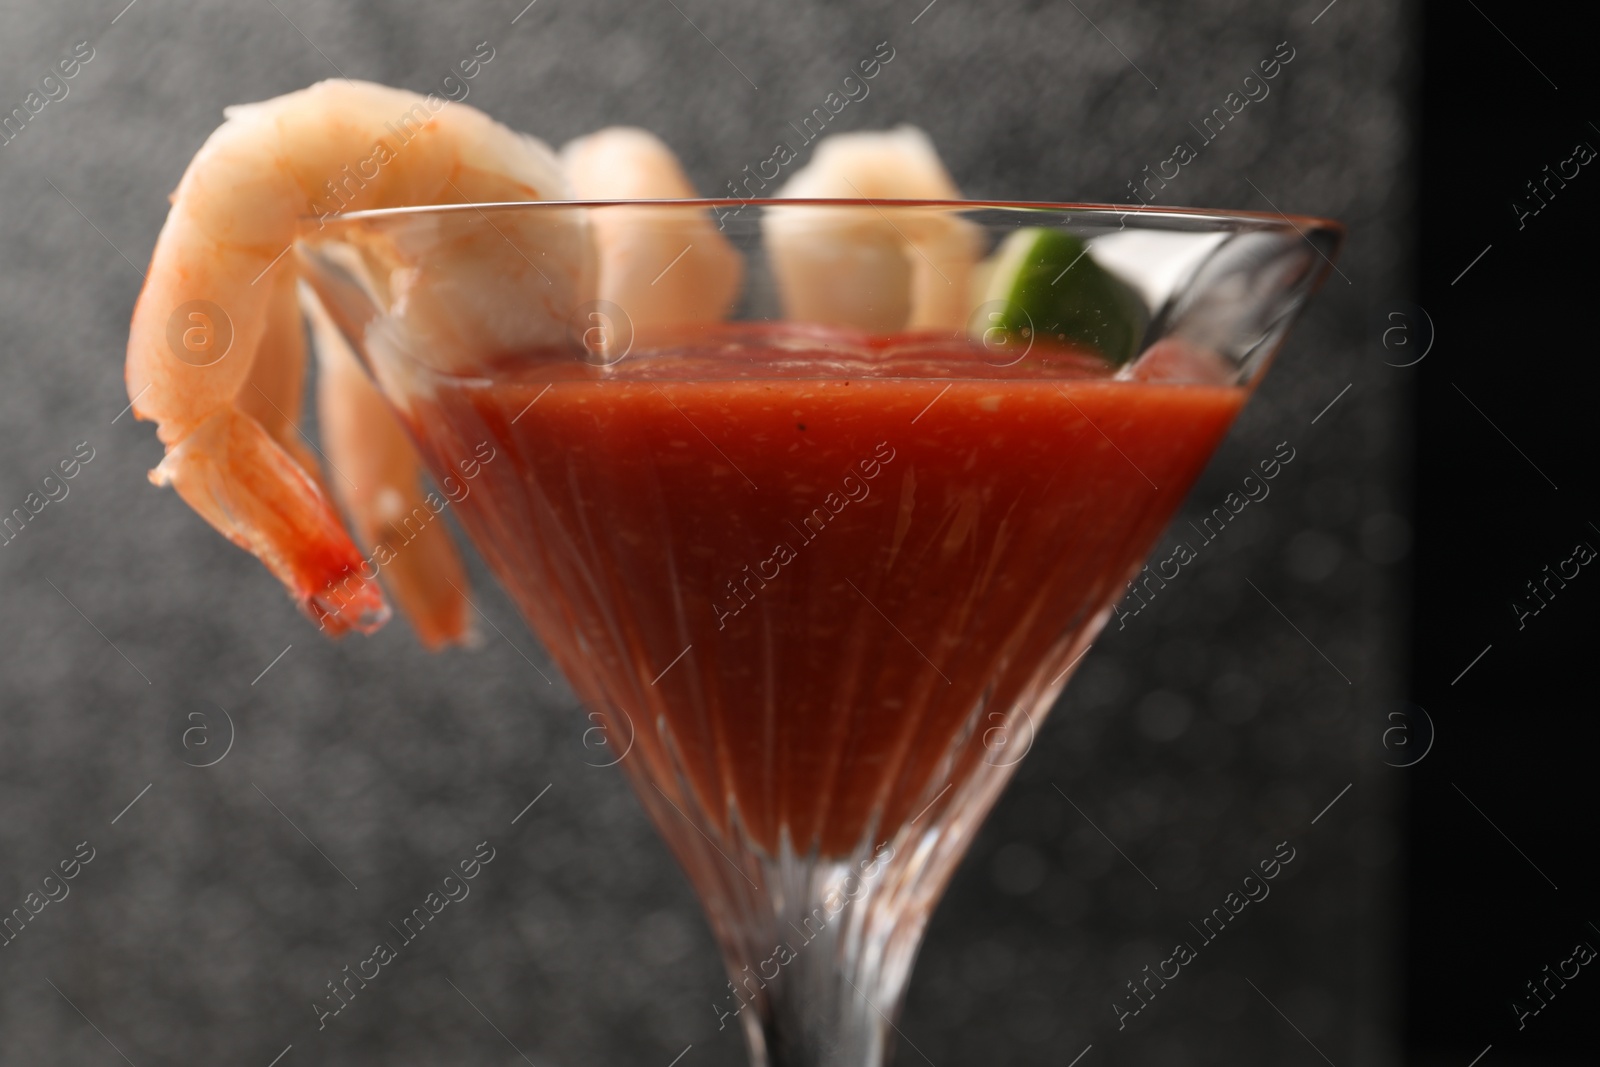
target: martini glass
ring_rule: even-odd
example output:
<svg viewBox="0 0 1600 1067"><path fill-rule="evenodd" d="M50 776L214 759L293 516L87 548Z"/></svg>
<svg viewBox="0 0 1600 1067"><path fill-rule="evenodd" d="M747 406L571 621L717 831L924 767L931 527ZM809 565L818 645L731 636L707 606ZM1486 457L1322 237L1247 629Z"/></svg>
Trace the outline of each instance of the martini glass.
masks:
<svg viewBox="0 0 1600 1067"><path fill-rule="evenodd" d="M728 986L707 992L720 1027L742 1026L754 1064L862 1066L884 1063L921 935L947 881L1046 714L1274 354L1297 311L1330 270L1343 232L1329 221L1235 213L1002 203L678 201L467 205L355 213L302 236L308 279L443 483L466 530L609 740L642 803L696 888L727 964Z"/></svg>

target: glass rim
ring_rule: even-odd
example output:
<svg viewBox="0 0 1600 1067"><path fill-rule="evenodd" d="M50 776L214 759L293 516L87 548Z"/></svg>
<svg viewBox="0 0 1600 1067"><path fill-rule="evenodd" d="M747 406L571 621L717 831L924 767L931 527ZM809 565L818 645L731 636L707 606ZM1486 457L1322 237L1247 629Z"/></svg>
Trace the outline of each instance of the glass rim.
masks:
<svg viewBox="0 0 1600 1067"><path fill-rule="evenodd" d="M856 207L906 209L1009 210L1091 215L1123 219L1139 216L1151 216L1165 220L1220 224L1246 224L1254 227L1291 228L1305 236L1308 230L1325 232L1342 241L1348 231L1344 224L1324 216L1232 209L1210 209L1181 206L1129 205L1086 201L962 200L938 199L879 199L863 198L720 198L496 201L371 208L328 216L303 215L300 222L324 228L330 224L395 219L428 214L446 215L473 212L521 210L594 209L633 207L667 207L698 210L755 207L762 209L802 207L815 208Z"/></svg>

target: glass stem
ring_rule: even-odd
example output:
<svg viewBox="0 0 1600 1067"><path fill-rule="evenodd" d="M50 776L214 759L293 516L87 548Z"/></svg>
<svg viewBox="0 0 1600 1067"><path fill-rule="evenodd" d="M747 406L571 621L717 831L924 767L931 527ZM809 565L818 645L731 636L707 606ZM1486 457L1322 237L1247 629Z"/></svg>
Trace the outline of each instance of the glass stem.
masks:
<svg viewBox="0 0 1600 1067"><path fill-rule="evenodd" d="M721 938L731 980L727 999L716 1008L724 1027L736 1016L743 1026L756 1067L877 1067L885 1062L896 1037L892 1032L930 909L903 880L907 865L895 862L892 849L881 845L878 853L856 861L792 861L761 865L766 878L766 900L746 899L766 914L725 915Z"/></svg>

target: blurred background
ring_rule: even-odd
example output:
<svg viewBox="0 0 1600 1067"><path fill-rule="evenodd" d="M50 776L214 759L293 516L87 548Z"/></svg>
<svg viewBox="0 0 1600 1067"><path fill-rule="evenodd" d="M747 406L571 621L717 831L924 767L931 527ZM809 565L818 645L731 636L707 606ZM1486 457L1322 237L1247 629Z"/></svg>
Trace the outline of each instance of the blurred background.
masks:
<svg viewBox="0 0 1600 1067"><path fill-rule="evenodd" d="M468 102L555 145L604 124L641 124L668 140L702 191L714 196L885 41L895 58L833 128L924 127L968 197L1117 201L1268 57L1283 70L1157 202L1325 214L1351 227L1346 253L1190 500L1205 512L1283 442L1295 452L1268 501L1249 509L1148 610L1102 636L981 834L933 921L901 1022L900 1064L1193 1064L1590 1063L1598 976L1571 972L1575 944L1600 944L1586 852L1594 839L1592 643L1600 577L1526 589L1600 536L1592 491L1594 360L1580 324L1593 279L1591 186L1593 62L1562 14L1504 2L908 2L841 3L314 0L0 3L0 257L0 504L8 514L67 459L79 473L0 553L0 913L38 911L0 951L0 1065L199 1063L743 1064L738 1034L715 1026L726 980L694 898L615 769L594 769L583 713L477 562L478 604L499 629L482 648L428 656L402 622L369 639L321 640L259 566L144 478L161 454L152 428L127 416L120 371L128 321L171 188L225 107L341 75L434 92L460 60L491 49ZM1297 856L1266 901L1123 1031L1110 1004L1282 840ZM496 851L471 892L323 1031L311 1002L483 839ZM67 894L43 878L76 861ZM1555 368L1551 385L1523 370L1536 358Z"/></svg>

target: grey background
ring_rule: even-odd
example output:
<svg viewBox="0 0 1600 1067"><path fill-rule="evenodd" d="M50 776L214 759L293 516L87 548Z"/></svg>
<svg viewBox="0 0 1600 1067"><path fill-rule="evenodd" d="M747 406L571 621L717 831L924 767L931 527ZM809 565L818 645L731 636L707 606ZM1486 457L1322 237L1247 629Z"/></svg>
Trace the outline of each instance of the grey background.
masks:
<svg viewBox="0 0 1600 1067"><path fill-rule="evenodd" d="M0 110L8 111L77 40L93 43L95 59L0 155L0 504L9 512L81 440L96 458L0 557L0 908L9 911L84 839L98 851L70 891L0 952L0 1064L120 1063L182 1062L281 1063L514 1063L626 1063L739 1064L739 1038L714 1026L724 978L693 897L615 770L595 770L570 693L530 668L547 660L477 567L481 607L504 631L476 650L425 655L402 623L370 639L323 642L258 566L143 476L161 455L151 427L118 415L127 322L170 190L226 104L269 97L338 73L429 91L482 40L497 50L468 101L554 144L607 123L640 123L664 135L708 194L758 158L884 39L897 56L834 128L923 125L969 197L1115 200L1285 39L1297 57L1160 201L1324 213L1352 226L1347 254L1193 497L1205 511L1281 440L1298 450L1267 501L1251 507L1128 628L1102 637L973 849L932 925L901 1023L900 1063L1030 1063L1138 1064L1309 1063L1393 1063L1398 986L1396 779L1378 742L1397 683L1406 523L1400 517L1403 379L1372 350L1369 308L1403 294L1408 252L1405 94L1414 70L1406 6L1372 0L1178 3L740 3L540 0L511 25L523 4L288 0L250 5L141 0L118 17L121 1L23 4L0 3ZM1109 1003L1284 838L1299 854L1273 891L1121 1034ZM499 850L467 901L453 906L321 1034L308 1004L485 837ZM228 734L219 706L237 728L228 758L206 770L184 765L183 729L204 723L219 747Z"/></svg>

